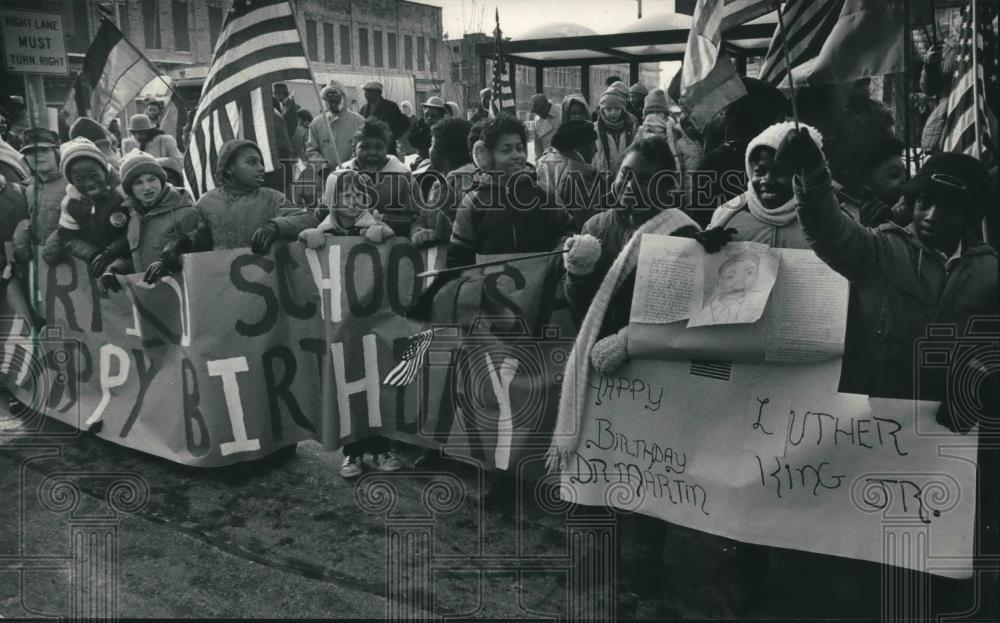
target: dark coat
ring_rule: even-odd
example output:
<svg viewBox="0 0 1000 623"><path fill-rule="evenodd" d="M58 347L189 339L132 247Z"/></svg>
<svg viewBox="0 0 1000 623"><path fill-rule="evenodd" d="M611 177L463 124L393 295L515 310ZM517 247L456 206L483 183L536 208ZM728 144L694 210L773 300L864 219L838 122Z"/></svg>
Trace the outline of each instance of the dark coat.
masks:
<svg viewBox="0 0 1000 623"><path fill-rule="evenodd" d="M386 123L389 127L393 134L394 139L397 140L410 128L410 119L403 113L395 102L383 98L375 103L366 103L360 112L361 116L366 119L372 116Z"/></svg>

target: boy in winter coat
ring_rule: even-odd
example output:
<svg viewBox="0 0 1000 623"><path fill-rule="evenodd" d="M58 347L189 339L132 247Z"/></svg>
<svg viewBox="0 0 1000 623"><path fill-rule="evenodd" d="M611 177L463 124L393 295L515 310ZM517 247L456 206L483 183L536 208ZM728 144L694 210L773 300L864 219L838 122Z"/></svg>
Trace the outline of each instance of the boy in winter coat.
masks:
<svg viewBox="0 0 1000 623"><path fill-rule="evenodd" d="M122 186L124 193L128 196L123 205L131 211L131 218L126 233L131 257L114 260L100 280L103 286L113 291L121 290L116 275L143 272L146 283L151 283L168 272L161 260L163 249L186 233L198 227L198 215L187 192L179 191L168 182L165 170L151 155L138 151L131 151L125 157L121 167Z"/></svg>
<svg viewBox="0 0 1000 623"><path fill-rule="evenodd" d="M575 223L565 209L549 203L547 195L538 186L531 171L526 168L526 130L524 124L510 115L501 115L487 122L477 146L477 162L484 171L477 184L466 194L456 215L447 262L450 267L475 263L475 255L541 252L561 246L563 240L575 231Z"/></svg>
<svg viewBox="0 0 1000 623"><path fill-rule="evenodd" d="M281 192L263 186L264 174L263 156L258 146L249 140L234 139L224 143L219 152L215 176L218 186L201 196L195 206L199 216L198 227L164 248L163 260L170 272L180 269L178 257L181 253L247 247L257 254L266 254L277 240L295 240L301 231L317 225L314 215L293 206Z"/></svg>
<svg viewBox="0 0 1000 623"><path fill-rule="evenodd" d="M34 247L42 244L57 229L60 213L60 206L66 194L66 181L59 164L59 137L55 132L44 128L30 128L23 133L22 159L32 175L25 188L25 194L27 205L27 218L20 222L13 234L14 254L15 261L19 264L25 265L32 260Z"/></svg>
<svg viewBox="0 0 1000 623"><path fill-rule="evenodd" d="M124 197L121 191L117 175L109 166L101 150L87 138L76 138L62 145L60 155L61 170L69 183L61 207L58 229L47 239L42 256L49 265L62 261L67 253L88 263L91 276L98 279L115 259L128 256L128 244L125 236L129 219L128 209L123 206Z"/></svg>
<svg viewBox="0 0 1000 623"><path fill-rule="evenodd" d="M599 102L599 114L595 125L598 135L595 165L599 171L605 171L613 175L618 171L625 152L633 140L638 128L638 121L631 115L626 112L627 96L627 88L620 82L608 87L601 96Z"/></svg>
<svg viewBox="0 0 1000 623"><path fill-rule="evenodd" d="M418 214L411 201L411 178L409 168L397 158L387 156L391 136L387 125L380 121L368 119L355 136L355 157L329 176L323 202L331 211L318 227L303 232L302 237L312 249L323 245L322 234L328 232L344 235L362 235L372 243L380 243L396 235L412 238L422 230L417 218Z"/></svg>

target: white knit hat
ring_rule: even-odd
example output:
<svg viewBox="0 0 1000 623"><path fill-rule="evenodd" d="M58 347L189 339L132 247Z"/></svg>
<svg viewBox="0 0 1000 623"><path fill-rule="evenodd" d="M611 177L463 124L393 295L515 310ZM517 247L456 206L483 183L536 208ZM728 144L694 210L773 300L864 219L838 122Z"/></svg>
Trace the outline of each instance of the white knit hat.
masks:
<svg viewBox="0 0 1000 623"><path fill-rule="evenodd" d="M79 137L62 144L60 150L60 160L61 170L65 178L69 181L69 168L73 161L79 158L84 157L91 158L100 163L106 172L110 172L110 168L107 160L104 154L93 142L85 138Z"/></svg>
<svg viewBox="0 0 1000 623"><path fill-rule="evenodd" d="M9 166L21 175L21 180L8 180L11 181L20 181L28 177L28 175L22 163L21 154L2 139L0 139L0 161Z"/></svg>
<svg viewBox="0 0 1000 623"><path fill-rule="evenodd" d="M782 140L790 130L795 129L796 125L794 121L785 121L773 125L767 128L749 143L745 153L745 165L748 176L752 178L752 167L750 163L750 155L758 147L768 147L777 150ZM816 128L800 122L798 125L801 130L806 130L821 151L823 147L823 138L821 134Z"/></svg>

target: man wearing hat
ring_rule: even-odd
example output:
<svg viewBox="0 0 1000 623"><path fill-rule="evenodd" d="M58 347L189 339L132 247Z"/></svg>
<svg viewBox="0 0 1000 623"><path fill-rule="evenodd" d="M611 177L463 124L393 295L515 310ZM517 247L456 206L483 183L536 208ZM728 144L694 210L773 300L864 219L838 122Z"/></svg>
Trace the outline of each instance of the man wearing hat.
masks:
<svg viewBox="0 0 1000 623"><path fill-rule="evenodd" d="M479 93L479 101L475 110L470 119L473 124L490 119L489 118L489 109L492 98L492 90L489 88L482 88Z"/></svg>
<svg viewBox="0 0 1000 623"><path fill-rule="evenodd" d="M283 83L275 83L272 90L273 100L275 109L279 111L285 122L286 130L290 138L295 132L299 125L298 111L301 109L290 94L287 85Z"/></svg>
<svg viewBox="0 0 1000 623"><path fill-rule="evenodd" d="M312 205L317 197L321 194L327 175L333 170L353 157L352 139L364 123L364 117L346 107L344 86L332 79L329 84L323 87L320 93L325 109L323 113L315 117L309 125L305 148L306 158L310 165L303 172L298 181L304 185L297 186L294 199L297 204Z"/></svg>
<svg viewBox="0 0 1000 623"><path fill-rule="evenodd" d="M27 182L24 195L30 199L27 205L27 218L18 224L13 236L15 260L20 264L26 264L31 261L34 246L40 245L57 229L62 201L66 194L66 181L60 168L59 155L59 138L56 133L45 128L30 128L22 134L23 145L21 152L21 158L32 175Z"/></svg>
<svg viewBox="0 0 1000 623"><path fill-rule="evenodd" d="M401 111L396 103L382 97L383 85L377 81L369 81L362 86L366 103L361 110L361 116L366 119L372 115L388 125L393 134L393 139L390 144L389 153L395 155L396 151L396 141L409 129L410 121Z"/></svg>
<svg viewBox="0 0 1000 623"><path fill-rule="evenodd" d="M592 123L582 120L569 120L559 125L551 137L551 147L535 162L540 187L573 217L578 229L596 212L598 202L597 197L592 197L597 178L597 170L590 164L596 151L597 134Z"/></svg>
<svg viewBox="0 0 1000 623"><path fill-rule="evenodd" d="M627 107L627 111L639 120L643 119L643 115L644 101L649 92L647 88L641 83L635 83L629 89L629 99Z"/></svg>
<svg viewBox="0 0 1000 623"><path fill-rule="evenodd" d="M426 160L429 156L429 150L431 142L431 127L443 118L449 113L445 101L440 96L432 96L422 104L422 117L410 128L409 139L410 143L417 152L419 160Z"/></svg>
<svg viewBox="0 0 1000 623"><path fill-rule="evenodd" d="M537 117L534 126L535 141L534 139L535 159L539 159L550 145L553 136L561 121L559 109L554 108L547 96L542 93L536 93L530 97L530 109Z"/></svg>
<svg viewBox="0 0 1000 623"><path fill-rule="evenodd" d="M131 136L123 140L122 151L125 155L134 150L142 151L156 157L173 158L179 163L183 163L183 157L173 136L168 135L158 128L146 114L136 114L131 117L127 129Z"/></svg>

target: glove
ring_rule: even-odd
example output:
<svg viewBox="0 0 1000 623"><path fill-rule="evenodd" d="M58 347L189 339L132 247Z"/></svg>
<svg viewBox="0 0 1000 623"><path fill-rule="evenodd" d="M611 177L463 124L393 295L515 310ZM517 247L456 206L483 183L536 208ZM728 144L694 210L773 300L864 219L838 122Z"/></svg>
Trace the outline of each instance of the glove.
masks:
<svg viewBox="0 0 1000 623"><path fill-rule="evenodd" d="M698 232L692 237L699 242L707 253L716 253L731 240L738 230L732 228L724 229L721 227L717 227Z"/></svg>
<svg viewBox="0 0 1000 623"><path fill-rule="evenodd" d="M598 341L591 350L590 359L595 370L605 375L611 375L623 365L630 361L627 348L627 340L624 328L617 333L606 337Z"/></svg>
<svg viewBox="0 0 1000 623"><path fill-rule="evenodd" d="M364 230L363 235L367 240L373 243L379 244L392 237L393 237L394 233L392 229L385 225L376 225L367 228Z"/></svg>
<svg viewBox="0 0 1000 623"><path fill-rule="evenodd" d="M171 273L166 263L162 260L152 262L148 267L143 277L143 281L148 284L153 284L161 278Z"/></svg>
<svg viewBox="0 0 1000 623"><path fill-rule="evenodd" d="M252 252L259 255L264 255L268 253L275 241L277 241L279 234L277 226L272 221L254 231L250 246Z"/></svg>
<svg viewBox="0 0 1000 623"><path fill-rule="evenodd" d="M101 277L114 260L116 259L114 253L107 249L104 249L97 252L91 259L89 263L89 269L90 275L96 279Z"/></svg>
<svg viewBox="0 0 1000 623"><path fill-rule="evenodd" d="M579 234L571 237L566 240L564 247L567 252L564 259L566 270L571 274L577 276L584 276L592 273L601 255L601 243L597 238L589 234Z"/></svg>
<svg viewBox="0 0 1000 623"><path fill-rule="evenodd" d="M437 241L437 235L433 230L427 229L423 229L414 233L411 238L411 243L415 246L420 246L429 245Z"/></svg>
<svg viewBox="0 0 1000 623"><path fill-rule="evenodd" d="M98 281L100 288L105 292L109 291L118 293L121 289L121 286L118 280L117 271L113 269L110 269L101 275Z"/></svg>
<svg viewBox="0 0 1000 623"><path fill-rule="evenodd" d="M310 249L317 249L323 247L325 243L325 232L318 228L308 228L300 232L298 236L299 240L305 243L306 247Z"/></svg>
<svg viewBox="0 0 1000 623"><path fill-rule="evenodd" d="M860 223L867 227L875 227L891 220L893 215L892 208L875 196L870 196L859 208Z"/></svg>
<svg viewBox="0 0 1000 623"><path fill-rule="evenodd" d="M187 236L181 236L172 242L165 245L161 253L160 263L162 263L164 270L171 273L180 271L182 267L181 265L180 256L189 251L191 245L190 240Z"/></svg>
<svg viewBox="0 0 1000 623"><path fill-rule="evenodd" d="M805 129L801 131L792 128L785 136L779 145L776 155L776 163L781 167L795 172L802 171L812 172L825 162L825 156Z"/></svg>

